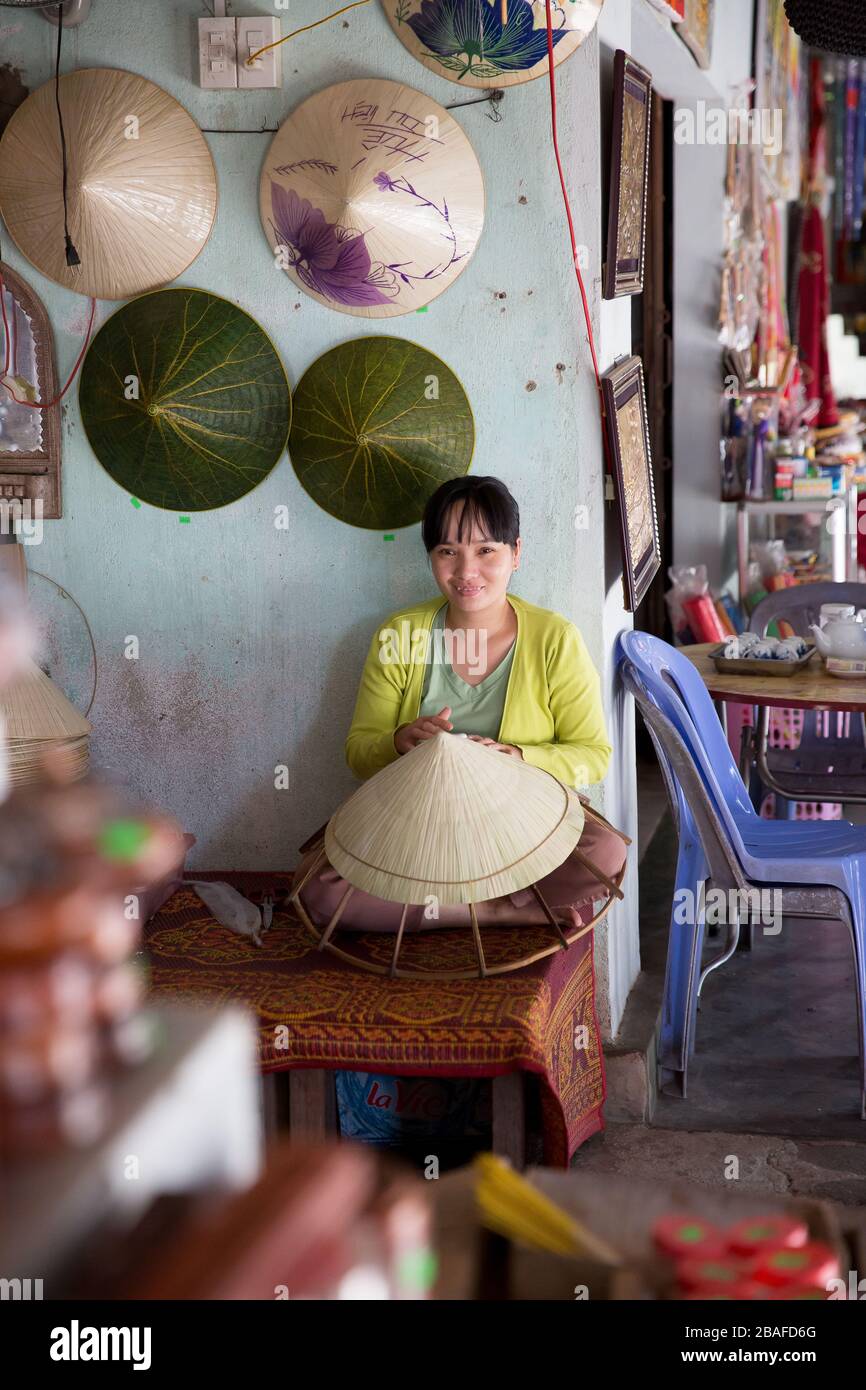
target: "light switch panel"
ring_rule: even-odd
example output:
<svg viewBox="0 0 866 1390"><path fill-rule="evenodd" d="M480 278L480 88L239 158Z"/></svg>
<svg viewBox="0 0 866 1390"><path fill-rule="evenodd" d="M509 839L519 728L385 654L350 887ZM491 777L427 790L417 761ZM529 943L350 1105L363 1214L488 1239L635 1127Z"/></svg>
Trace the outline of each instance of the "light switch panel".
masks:
<svg viewBox="0 0 866 1390"><path fill-rule="evenodd" d="M236 22L234 18L222 17L207 17L198 20L200 87L208 89L238 88L236 33Z"/></svg>
<svg viewBox="0 0 866 1390"><path fill-rule="evenodd" d="M279 41L282 36L279 17L259 16L237 19L238 88L277 88L282 85L281 62L282 47L271 48L248 63L251 54L262 48Z"/></svg>

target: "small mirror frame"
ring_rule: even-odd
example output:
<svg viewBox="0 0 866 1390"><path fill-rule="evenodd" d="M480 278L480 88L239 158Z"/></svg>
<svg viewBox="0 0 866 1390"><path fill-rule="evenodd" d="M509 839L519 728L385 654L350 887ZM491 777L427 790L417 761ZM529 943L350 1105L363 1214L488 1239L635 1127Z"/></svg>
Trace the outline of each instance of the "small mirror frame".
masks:
<svg viewBox="0 0 866 1390"><path fill-rule="evenodd" d="M42 447L31 452L9 452L0 447L0 503L18 500L22 503L42 501L42 519L59 519L62 514L61 483L61 412L59 402L42 411ZM42 400L54 401L58 393L57 374L52 328L46 309L33 289L6 262L0 262L0 271L5 286L29 317L33 326L41 396ZM5 391L0 391L0 398L10 399ZM0 343L4 337L0 330Z"/></svg>

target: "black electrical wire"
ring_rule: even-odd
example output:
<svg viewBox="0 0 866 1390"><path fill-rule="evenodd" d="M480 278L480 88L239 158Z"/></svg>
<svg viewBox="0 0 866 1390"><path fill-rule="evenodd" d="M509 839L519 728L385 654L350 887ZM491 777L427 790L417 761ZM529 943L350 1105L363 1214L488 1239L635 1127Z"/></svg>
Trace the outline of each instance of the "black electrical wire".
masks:
<svg viewBox="0 0 866 1390"><path fill-rule="evenodd" d="M502 118L497 105L503 100L505 93L500 89L494 89L482 96L462 101L446 104L444 109L449 110L477 104L493 103L493 110L487 113L495 123L499 123ZM199 127L203 133L224 134L234 133L249 134L277 133L281 127L271 127L263 126L259 128L215 128Z"/></svg>
<svg viewBox="0 0 866 1390"><path fill-rule="evenodd" d="M61 142L63 179L62 184L64 215L65 256L67 266L72 267L80 264L80 256L72 241L68 226L67 181L67 158L65 137L59 93L60 62L63 24L63 2L59 0L57 7L57 20L58 36L55 69L55 98L57 109Z"/></svg>

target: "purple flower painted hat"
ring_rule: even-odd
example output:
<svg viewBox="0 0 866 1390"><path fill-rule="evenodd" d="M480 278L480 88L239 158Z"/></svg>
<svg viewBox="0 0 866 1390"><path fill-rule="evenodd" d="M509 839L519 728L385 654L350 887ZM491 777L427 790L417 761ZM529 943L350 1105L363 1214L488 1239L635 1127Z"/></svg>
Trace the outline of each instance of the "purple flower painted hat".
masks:
<svg viewBox="0 0 866 1390"><path fill-rule="evenodd" d="M397 316L425 306L451 284L464 269L480 238L484 214L484 189L479 163L463 130L443 107L410 87L379 79L359 79L325 88L298 107L276 134L266 157L260 184L260 214L278 268L319 302L343 312L373 318Z"/></svg>

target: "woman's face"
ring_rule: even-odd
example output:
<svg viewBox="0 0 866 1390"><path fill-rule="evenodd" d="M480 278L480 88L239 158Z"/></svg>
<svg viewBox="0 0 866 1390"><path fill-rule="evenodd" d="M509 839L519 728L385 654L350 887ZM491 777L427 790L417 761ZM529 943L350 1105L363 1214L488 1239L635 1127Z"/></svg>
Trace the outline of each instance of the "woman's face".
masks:
<svg viewBox="0 0 866 1390"><path fill-rule="evenodd" d="M462 501L451 506L443 530L443 540L430 553L432 571L441 592L459 609L471 612L485 610L502 601L520 553L519 537L514 547L488 538L477 520L473 519L471 531L466 526L462 540L458 540L459 521L464 505Z"/></svg>

